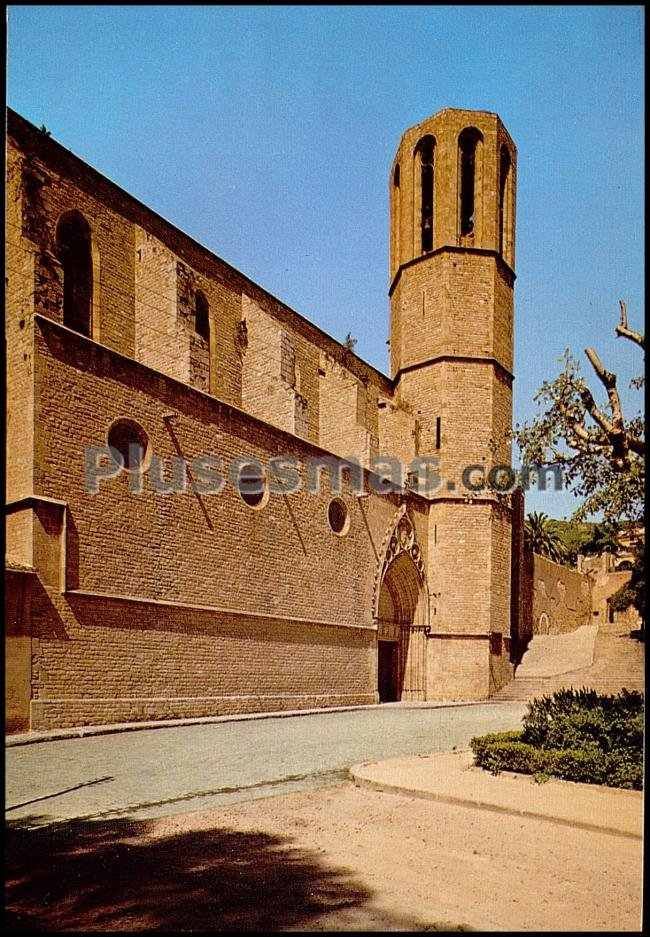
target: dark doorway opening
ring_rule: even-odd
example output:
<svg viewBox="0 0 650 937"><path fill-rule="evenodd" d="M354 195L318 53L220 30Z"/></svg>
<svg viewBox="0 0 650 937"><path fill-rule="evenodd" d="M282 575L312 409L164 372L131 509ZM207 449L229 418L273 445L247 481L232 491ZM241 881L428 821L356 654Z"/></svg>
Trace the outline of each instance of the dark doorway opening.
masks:
<svg viewBox="0 0 650 937"><path fill-rule="evenodd" d="M378 645L378 689L380 702L392 702L398 700L398 642L379 640Z"/></svg>

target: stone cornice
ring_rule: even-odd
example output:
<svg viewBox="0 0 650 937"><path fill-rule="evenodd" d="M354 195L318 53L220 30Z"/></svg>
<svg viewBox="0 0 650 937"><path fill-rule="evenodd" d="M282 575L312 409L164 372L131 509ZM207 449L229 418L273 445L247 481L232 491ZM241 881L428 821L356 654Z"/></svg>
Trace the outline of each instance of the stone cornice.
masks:
<svg viewBox="0 0 650 937"><path fill-rule="evenodd" d="M401 277L402 271L425 261L433 257L446 252L453 253L480 255L493 257L511 281L512 286L516 278L516 274L512 269L504 260L500 252L493 249L446 244L411 260L401 264L397 270L390 284L388 293L390 298L391 297Z"/></svg>
<svg viewBox="0 0 650 937"><path fill-rule="evenodd" d="M394 378L396 385L402 374L444 361L458 361L466 363L490 364L500 371L508 378L510 382L514 381L514 374L508 369L496 358L492 356L471 356L451 354L441 354L400 368L397 372Z"/></svg>

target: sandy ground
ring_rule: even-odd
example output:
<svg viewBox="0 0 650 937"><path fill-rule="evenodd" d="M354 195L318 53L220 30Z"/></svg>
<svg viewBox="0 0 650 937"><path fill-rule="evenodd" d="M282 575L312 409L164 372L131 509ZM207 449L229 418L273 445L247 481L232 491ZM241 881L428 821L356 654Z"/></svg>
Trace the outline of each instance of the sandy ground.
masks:
<svg viewBox="0 0 650 937"><path fill-rule="evenodd" d="M631 839L394 794L358 789L348 782L342 786L251 801L213 811L145 821L69 821L29 829L21 819L9 835L8 906L14 927L109 930L357 930L594 930L640 930L641 843Z"/></svg>
<svg viewBox="0 0 650 937"><path fill-rule="evenodd" d="M634 790L618 789L551 778L540 785L533 776L505 771L496 776L474 765L472 751L461 751L385 760L379 763L354 766L349 770L355 785L383 792L417 796L454 805L480 807L531 818L543 818L567 825L602 832L617 833L639 838L643 836L643 792Z"/></svg>

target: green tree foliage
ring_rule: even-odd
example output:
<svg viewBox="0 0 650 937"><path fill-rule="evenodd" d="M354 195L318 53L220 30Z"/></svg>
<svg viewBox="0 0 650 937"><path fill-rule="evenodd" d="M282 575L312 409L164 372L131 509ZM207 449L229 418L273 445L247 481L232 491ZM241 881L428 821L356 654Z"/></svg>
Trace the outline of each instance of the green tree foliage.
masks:
<svg viewBox="0 0 650 937"><path fill-rule="evenodd" d="M591 536L583 543L581 551L583 555L600 555L604 553L609 553L613 555L617 555L621 549L619 538L620 536L620 525L613 521L609 521L594 525Z"/></svg>
<svg viewBox="0 0 650 937"><path fill-rule="evenodd" d="M562 543L564 550L564 562L573 566L577 565L577 558L579 554L584 553L583 546L592 537L594 524L587 522L582 522L574 520L549 519L549 527Z"/></svg>

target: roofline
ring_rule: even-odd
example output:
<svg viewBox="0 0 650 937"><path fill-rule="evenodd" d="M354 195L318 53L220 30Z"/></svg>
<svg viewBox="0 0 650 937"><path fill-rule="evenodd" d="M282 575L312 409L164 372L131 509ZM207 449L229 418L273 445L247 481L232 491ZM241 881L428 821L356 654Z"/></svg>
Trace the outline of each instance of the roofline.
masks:
<svg viewBox="0 0 650 937"><path fill-rule="evenodd" d="M348 358L352 358L362 366L368 369L378 377L384 391L394 392L394 383L389 376L348 349L340 342L316 324L299 313L276 296L209 249L166 218L155 211L53 138L45 135L32 123L7 105L7 114L6 129L8 135L15 129L38 135L39 143L45 150L60 151L60 155L81 165L101 180L102 183L116 190L121 196L140 210L151 216L204 253L212 260L222 265L245 283L262 292L271 300L277 303L312 329L328 342L333 343L339 351Z"/></svg>

